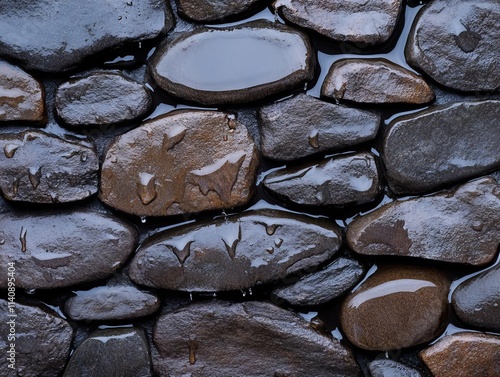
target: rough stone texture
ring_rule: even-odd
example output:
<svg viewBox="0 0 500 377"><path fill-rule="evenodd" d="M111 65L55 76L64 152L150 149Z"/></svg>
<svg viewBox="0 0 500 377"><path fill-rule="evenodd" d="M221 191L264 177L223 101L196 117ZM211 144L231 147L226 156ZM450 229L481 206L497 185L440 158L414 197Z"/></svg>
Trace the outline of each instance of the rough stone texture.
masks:
<svg viewBox="0 0 500 377"><path fill-rule="evenodd" d="M85 58L101 51L128 43L153 38L168 31L173 25L173 15L165 0L152 0L138 1L118 0L112 1L90 0L83 2L75 0L29 1L6 0L0 4L0 54L18 60L27 68L49 72L59 72L74 68Z"/></svg>
<svg viewBox="0 0 500 377"><path fill-rule="evenodd" d="M422 374L417 370L413 368L407 366L396 361L389 359L379 359L373 361L369 363L369 370L372 377L422 377Z"/></svg>
<svg viewBox="0 0 500 377"><path fill-rule="evenodd" d="M377 134L380 122L380 116L366 111L346 107L333 104L316 99L305 94L300 94L291 98L262 107L258 113L261 138L261 153L268 159L290 161L325 151L342 149L374 139Z"/></svg>
<svg viewBox="0 0 500 377"><path fill-rule="evenodd" d="M446 377L450 376L459 377L481 376L488 377L500 376L500 336L477 333L472 333L463 332L444 337L435 344L421 352L420 356L435 377Z"/></svg>
<svg viewBox="0 0 500 377"><path fill-rule="evenodd" d="M75 138L65 139L40 131L27 131L19 133L0 134L0 189L4 197L9 200L42 203L59 203L75 201L84 199L96 193L98 188L99 157L95 145L85 140Z"/></svg>
<svg viewBox="0 0 500 377"><path fill-rule="evenodd" d="M224 28L202 28L182 34L173 40L159 47L155 52L149 64L150 72L159 86L169 94L182 99L206 105L239 104L257 101L272 95L301 87L314 76L314 55L307 36L303 33L281 24L263 20L258 20L235 26Z"/></svg>
<svg viewBox="0 0 500 377"><path fill-rule="evenodd" d="M67 300L65 304L65 311L71 319L76 321L80 320L87 321L101 321L131 319L149 315L158 310L160 306L160 300L156 295L144 292L132 286L102 286L86 291L77 291L75 296Z"/></svg>
<svg viewBox="0 0 500 377"><path fill-rule="evenodd" d="M267 175L263 181L263 185L274 194L294 203L302 205L319 206L328 205L340 207L350 205L364 204L375 200L381 192L381 187L375 157L369 153L362 152L357 154L328 158L317 164L311 163L302 164L298 166L275 171Z"/></svg>
<svg viewBox="0 0 500 377"><path fill-rule="evenodd" d="M434 100L434 92L422 78L414 73L385 59L341 59L332 64L322 86L321 95L337 100L346 100L361 103L394 103L423 104Z"/></svg>
<svg viewBox="0 0 500 377"><path fill-rule="evenodd" d="M442 332L446 324L448 302L447 297L449 282L444 273L436 269L404 265L386 265L382 266L345 299L341 307L340 317L342 329L349 340L355 345L363 349L385 351L410 347L430 341Z"/></svg>
<svg viewBox="0 0 500 377"><path fill-rule="evenodd" d="M176 0L178 7L178 12L184 17L196 22L219 22L231 19L239 18L264 2L263 0L234 0L230 1L224 0Z"/></svg>
<svg viewBox="0 0 500 377"><path fill-rule="evenodd" d="M160 317L154 329L153 340L160 355L153 360L155 371L161 376L179 375L208 376L319 376L339 377L358 375L359 371L351 352L334 339L330 339L316 332L298 315L263 302L230 303L213 301L206 303L191 305Z"/></svg>
<svg viewBox="0 0 500 377"><path fill-rule="evenodd" d="M98 72L82 77L74 78L61 84L56 91L55 104L58 115L66 125L73 126L105 125L116 124L141 118L149 112L153 104L151 94L145 86L118 73L110 72Z"/></svg>
<svg viewBox="0 0 500 377"><path fill-rule="evenodd" d="M413 66L424 71L440 84L462 91L498 90L500 83L500 71L498 67L498 57L500 53L500 34L497 29L500 22L500 7L497 0L481 0L477 1L459 0L435 0L425 6L419 13L412 26L407 43L405 53L407 61Z"/></svg>
<svg viewBox="0 0 500 377"><path fill-rule="evenodd" d="M245 204L254 193L255 177L258 161L256 148L245 126L235 120L233 115L214 111L181 111L156 118L131 131L116 138L108 149L102 168L100 199L107 204L125 212L141 216L159 216L172 215L233 207Z"/></svg>
<svg viewBox="0 0 500 377"><path fill-rule="evenodd" d="M424 111L395 119L390 125L383 142L383 159L386 166L389 186L396 193L419 193L431 191L446 185L482 175L500 166L500 155L497 150L500 143L500 101L496 100L474 102L464 102L432 107Z"/></svg>
<svg viewBox="0 0 500 377"><path fill-rule="evenodd" d="M113 217L90 211L79 211L54 210L33 212L25 211L19 213L13 212L0 214L0 262L6 267L8 262L15 262L17 288L33 289L37 288L46 289L65 287L80 283L102 279L108 277L124 263L135 247L136 233L134 228ZM3 273L0 277L0 288L4 290L7 286L7 276Z"/></svg>
<svg viewBox="0 0 500 377"><path fill-rule="evenodd" d="M402 0L384 0L372 2L361 2L357 0L323 0L319 1L301 0L279 0L274 2L273 6L286 21L305 28L311 29L324 36L339 41L374 45L387 42L394 32L402 4Z"/></svg>
<svg viewBox="0 0 500 377"><path fill-rule="evenodd" d="M0 361L0 369L3 377L31 376L44 377L58 377L64 368L70 349L73 333L71 326L64 320L37 307L24 305L18 302L13 306L9 306L10 301L0 300L0 332L2 336L2 342L0 342L0 350L2 354ZM15 369L8 368L10 354L8 354L11 342L15 344ZM12 320L15 325L16 336L14 341L8 338L12 325ZM9 317L8 314L16 314L18 317ZM16 272L15 278L19 277ZM12 307L14 312L9 311Z"/></svg>
<svg viewBox="0 0 500 377"><path fill-rule="evenodd" d="M340 257L326 267L322 271L315 272L302 278L295 283L285 287L275 289L272 293L277 299L287 301L290 305L305 306L309 306L320 305L329 302L345 293L355 285L361 278L364 273L364 269L362 265L355 260L350 258Z"/></svg>
<svg viewBox="0 0 500 377"><path fill-rule="evenodd" d="M348 227L347 242L350 248L357 253L369 255L392 255L407 256L456 263L463 263L473 265L482 265L491 261L497 252L500 241L500 186L491 178L487 177L475 180L458 187L454 190L430 196L388 203L366 215L357 217Z"/></svg>
<svg viewBox="0 0 500 377"><path fill-rule="evenodd" d="M477 275L461 283L454 292L452 298L452 303L458 317L467 324L493 331L500 332L500 264Z"/></svg>
<svg viewBox="0 0 500 377"><path fill-rule="evenodd" d="M142 329L134 328L115 328L113 329L102 329L96 331L78 347L72 355L64 374L63 377L106 377L113 376L148 377L152 376L151 365L148 344Z"/></svg>
<svg viewBox="0 0 500 377"><path fill-rule="evenodd" d="M217 291L246 289L258 284L283 278L300 270L318 265L332 257L339 249L341 242L341 231L333 222L275 210L246 211L237 215L164 231L149 238L140 247L130 265L129 272L132 279L138 284L167 289L189 291Z"/></svg>
<svg viewBox="0 0 500 377"><path fill-rule="evenodd" d="M46 119L44 100L44 90L42 84L29 74L20 68L0 59L0 122L32 122L36 124L42 124Z"/></svg>

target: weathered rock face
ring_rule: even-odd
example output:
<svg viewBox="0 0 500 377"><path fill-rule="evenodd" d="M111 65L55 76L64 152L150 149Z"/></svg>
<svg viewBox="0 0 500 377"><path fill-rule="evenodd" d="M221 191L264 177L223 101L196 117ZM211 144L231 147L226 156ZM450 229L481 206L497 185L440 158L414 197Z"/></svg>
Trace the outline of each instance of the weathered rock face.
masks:
<svg viewBox="0 0 500 377"><path fill-rule="evenodd" d="M500 241L500 186L492 179L488 177L469 182L452 191L430 196L389 203L366 215L357 217L348 227L347 242L350 248L357 253L369 255L394 255L416 257L447 262L480 265L490 262L496 254Z"/></svg>
<svg viewBox="0 0 500 377"><path fill-rule="evenodd" d="M246 128L227 113L211 111L183 111L150 120L137 128L116 138L108 149L102 168L100 199L107 204L122 211L141 216L163 216L233 207L245 204L253 196L258 159L255 145Z"/></svg>
<svg viewBox="0 0 500 377"><path fill-rule="evenodd" d="M83 3L77 0L60 0L39 2L7 0L0 5L0 54L18 60L27 68L49 72L57 72L71 69L87 57L101 51L127 43L153 38L168 31L173 25L173 16L166 1L158 0L135 1L119 0L111 2L103 2L99 0L91 0Z"/></svg>
<svg viewBox="0 0 500 377"><path fill-rule="evenodd" d="M444 328L447 315L447 293L450 286L445 274L436 269L403 265L390 265L381 267L346 298L342 305L340 315L342 328L348 339L355 345L364 349L385 351L410 347L430 341L438 335Z"/></svg>
<svg viewBox="0 0 500 377"><path fill-rule="evenodd" d="M264 186L274 194L297 204L315 206L329 205L339 207L351 205L368 203L376 199L381 190L376 162L373 155L364 152L351 155L335 157L324 160L318 164L307 163L295 167L278 170L267 175L263 182Z"/></svg>
<svg viewBox="0 0 500 377"><path fill-rule="evenodd" d="M191 305L160 317L154 329L153 340L160 356L153 360L155 370L160 376L192 374L198 376L286 376L290 375L333 376L355 376L360 372L350 351L342 346L337 340L328 338L315 332L304 320L297 315L264 302L229 303L213 301L208 303Z"/></svg>
<svg viewBox="0 0 500 377"><path fill-rule="evenodd" d="M342 149L374 139L378 131L381 116L365 111L336 105L316 99L305 94L300 94L289 99L265 106L260 109L258 114L261 137L261 152L268 159L290 161L325 151Z"/></svg>
<svg viewBox="0 0 500 377"><path fill-rule="evenodd" d="M0 300L0 330L3 335L0 350L3 356L0 360L0 367L2 371L2 376L9 377L25 376L58 377L64 368L70 349L73 333L72 327L64 320L37 307L24 305L16 302L14 312L10 312L11 307L6 300ZM11 343L15 343L15 369L9 368L11 354L8 353ZM15 340L7 338L13 328L16 335ZM16 314L18 317L9 317L8 314ZM20 276L16 274L16 279Z"/></svg>
<svg viewBox="0 0 500 377"><path fill-rule="evenodd" d="M44 90L42 84L29 74L24 71L20 68L0 59L0 122L32 122L36 124L43 123L46 118L44 100Z"/></svg>
<svg viewBox="0 0 500 377"><path fill-rule="evenodd" d="M72 356L64 373L63 377L98 377L121 376L135 376L148 377L152 376L148 345L143 330L136 328L115 328L97 330L76 349Z"/></svg>
<svg viewBox="0 0 500 377"><path fill-rule="evenodd" d="M422 104L434 100L434 92L422 78L414 73L384 59L341 59L332 64L322 86L321 95L337 100L346 100L361 103L397 103Z"/></svg>
<svg viewBox="0 0 500 377"><path fill-rule="evenodd" d="M97 72L84 77L74 78L62 84L58 87L55 99L56 110L58 115L66 125L73 126L106 125L139 119L149 112L153 104L151 95L145 86L118 73L108 72Z"/></svg>
<svg viewBox="0 0 500 377"><path fill-rule="evenodd" d="M173 96L205 105L230 104L246 103L259 100L280 92L300 87L313 78L314 72L314 57L310 44L306 35L284 25L264 20L259 20L228 28L202 28L181 35L169 43L160 46L153 56L150 65L150 72L160 87Z"/></svg>
<svg viewBox="0 0 500 377"><path fill-rule="evenodd" d="M209 0L177 0L178 11L182 16L197 22L219 22L229 19L233 19L248 12L265 1L261 0L245 0L231 1Z"/></svg>
<svg viewBox="0 0 500 377"><path fill-rule="evenodd" d="M369 44L379 44L387 42L394 31L402 4L402 0L387 0L365 3L354 0L324 0L320 1L298 0L279 0L274 2L273 6L285 20L302 27L311 29L324 36L338 41Z"/></svg>
<svg viewBox="0 0 500 377"><path fill-rule="evenodd" d="M164 231L149 238L142 244L130 265L129 274L137 284L167 289L189 291L218 291L246 289L258 284L273 281L328 260L338 251L341 243L341 233L339 228L332 222L274 210L247 211L227 218Z"/></svg>
<svg viewBox="0 0 500 377"><path fill-rule="evenodd" d="M500 166L500 156L497 152L500 144L500 123L496 120L500 119L500 100L464 102L441 106L436 106L415 114L398 118L391 123L383 142L383 158L387 171L389 187L396 193L419 193L433 190L446 185L482 175Z"/></svg>
<svg viewBox="0 0 500 377"><path fill-rule="evenodd" d="M420 356L435 377L439 377L454 376L458 377L479 376L485 376L492 377L500 375L500 337L496 336L479 333L470 333L464 332L446 336L435 344L420 353Z"/></svg>
<svg viewBox="0 0 500 377"><path fill-rule="evenodd" d="M407 61L413 66L422 70L441 84L462 91L498 90L500 81L500 73L497 67L500 42L500 35L497 30L500 22L500 8L497 0L482 0L473 2L465 0L436 0L423 7L415 20L409 35L405 53Z"/></svg>
<svg viewBox="0 0 500 377"><path fill-rule="evenodd" d="M89 211L44 211L40 212L6 213L0 214L0 251L0 262L7 266L7 262L15 262L16 274L16 287L30 289L38 288L47 289L64 287L108 277L124 263L135 247L136 233L134 228L112 217ZM3 273L0 277L0 288L5 289L7 285L7 276Z"/></svg>
<svg viewBox="0 0 500 377"><path fill-rule="evenodd" d="M99 159L95 145L87 141L76 139L66 140L42 131L27 131L20 133L0 134L0 166L0 189L4 197L9 200L42 203L59 203L75 201L84 199L96 193L98 186Z"/></svg>
<svg viewBox="0 0 500 377"><path fill-rule="evenodd" d="M369 369L371 377L421 377L422 375L419 371L413 368L407 366L396 361L389 359L379 359L369 363Z"/></svg>

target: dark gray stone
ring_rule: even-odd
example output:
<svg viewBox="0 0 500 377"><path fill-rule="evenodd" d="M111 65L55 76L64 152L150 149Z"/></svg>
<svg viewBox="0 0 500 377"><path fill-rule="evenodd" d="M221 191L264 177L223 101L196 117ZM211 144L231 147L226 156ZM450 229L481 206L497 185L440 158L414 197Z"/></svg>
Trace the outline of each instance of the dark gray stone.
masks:
<svg viewBox="0 0 500 377"><path fill-rule="evenodd" d="M393 360L389 359L379 359L373 361L369 363L369 370L372 377L422 377L422 375L419 371L415 369Z"/></svg>
<svg viewBox="0 0 500 377"><path fill-rule="evenodd" d="M240 18L250 11L261 4L267 2L264 0L240 0L236 1L218 0L176 0L178 7L178 12L184 17L196 22L219 22L231 19Z"/></svg>

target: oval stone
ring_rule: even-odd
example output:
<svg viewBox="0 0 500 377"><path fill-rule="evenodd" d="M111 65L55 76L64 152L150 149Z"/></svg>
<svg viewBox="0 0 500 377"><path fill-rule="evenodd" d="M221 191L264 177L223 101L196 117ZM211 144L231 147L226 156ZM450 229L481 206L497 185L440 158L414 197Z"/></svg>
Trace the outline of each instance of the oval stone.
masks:
<svg viewBox="0 0 500 377"><path fill-rule="evenodd" d="M265 2L265 0L240 0L236 1L202 0L177 0L178 12L184 17L196 22L218 22L225 21L229 19L242 18L246 14Z"/></svg>

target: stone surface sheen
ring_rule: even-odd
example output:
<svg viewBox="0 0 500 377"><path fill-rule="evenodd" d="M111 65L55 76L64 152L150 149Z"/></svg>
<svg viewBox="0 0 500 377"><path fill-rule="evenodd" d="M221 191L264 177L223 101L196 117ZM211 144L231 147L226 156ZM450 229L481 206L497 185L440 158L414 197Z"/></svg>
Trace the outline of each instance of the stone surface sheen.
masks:
<svg viewBox="0 0 500 377"><path fill-rule="evenodd" d="M439 335L444 328L447 315L447 295L449 287L449 283L444 273L436 269L403 265L387 265L381 267L345 299L341 307L340 317L342 329L349 340L355 345L363 349L385 351L410 347L427 342Z"/></svg>
<svg viewBox="0 0 500 377"><path fill-rule="evenodd" d="M136 237L136 229L113 217L90 211L78 211L54 210L34 212L25 211L21 213L11 212L0 214L0 262L7 266L7 262L14 262L16 271L16 287L28 289L47 289L64 287L105 278L122 266L135 247ZM7 289L7 276L3 273L0 277L0 289Z"/></svg>
<svg viewBox="0 0 500 377"><path fill-rule="evenodd" d="M357 253L369 255L389 255L408 256L454 263L463 263L473 265L483 265L491 261L497 252L500 241L500 186L492 179L487 177L475 180L458 187L454 190L430 196L388 203L366 215L357 217L348 227L347 242L350 248Z"/></svg>
<svg viewBox="0 0 500 377"><path fill-rule="evenodd" d="M205 105L249 103L282 92L301 87L314 76L314 56L307 36L301 32L284 25L264 20L258 20L235 26L224 28L203 28L182 34L170 42L160 46L152 57L149 68L154 79L163 90L176 97Z"/></svg>
<svg viewBox="0 0 500 377"><path fill-rule="evenodd" d="M112 1L90 0L83 2L76 0L27 1L7 0L0 3L0 54L20 61L26 68L50 72L59 72L74 68L85 58L101 51L128 43L153 38L168 31L173 25L173 15L165 0L147 0L139 1L117 0Z"/></svg>
<svg viewBox="0 0 500 377"><path fill-rule="evenodd" d="M341 59L332 64L322 86L321 95L336 100L346 100L361 103L394 103L423 104L434 100L434 92L422 78L414 73L385 59Z"/></svg>
<svg viewBox="0 0 500 377"><path fill-rule="evenodd" d="M342 149L374 139L378 131L380 120L380 116L370 112L337 105L322 101L305 94L300 94L291 98L262 107L258 113L261 138L261 151L264 157L275 160L289 161L326 151Z"/></svg>
<svg viewBox="0 0 500 377"><path fill-rule="evenodd" d="M229 303L214 301L200 304L191 305L160 317L154 329L153 340L159 354L153 361L155 371L159 376L190 375L203 377L220 376L303 376L332 377L357 376L359 371L351 352L334 339L330 339L316 332L298 315L264 302Z"/></svg>
<svg viewBox="0 0 500 377"><path fill-rule="evenodd" d="M98 188L99 157L95 145L85 140L77 139L65 139L40 131L27 131L19 133L0 134L0 189L4 197L9 200L39 203L59 203L75 201L84 199L96 193Z"/></svg>
<svg viewBox="0 0 500 377"><path fill-rule="evenodd" d="M397 118L391 123L383 142L383 158L387 171L389 187L397 194L406 193L416 194L437 189L445 185L479 176L500 167L500 155L497 150L500 143L500 101L495 100L472 102L460 102L449 105L435 106L417 113Z"/></svg>
<svg viewBox="0 0 500 377"><path fill-rule="evenodd" d="M266 1L260 0L207 0L177 0L178 11L182 16L197 22L220 22L229 19L233 19L250 11L257 6Z"/></svg>
<svg viewBox="0 0 500 377"><path fill-rule="evenodd" d="M378 359L369 363L369 369L371 377L422 377L422 374L417 370L413 368L407 366L396 361L389 359Z"/></svg>
<svg viewBox="0 0 500 377"><path fill-rule="evenodd" d="M500 34L497 29L500 22L500 7L497 0L481 0L477 1L459 0L435 0L424 6L417 16L412 26L407 43L405 53L407 61L413 66L422 70L439 83L457 90L467 91L498 90L500 83L500 71L498 67L498 57L500 53Z"/></svg>
<svg viewBox="0 0 500 377"><path fill-rule="evenodd" d="M172 215L233 207L245 204L252 197L255 187L255 176L258 163L258 158L255 145L245 126L235 120L233 115L214 111L181 111L147 121L137 128L118 137L111 143L102 166L100 198L103 202L122 211L140 216L159 216Z"/></svg>
<svg viewBox="0 0 500 377"><path fill-rule="evenodd" d="M246 211L227 218L220 218L213 221L191 225L164 231L149 238L141 245L130 265L130 277L138 284L165 289L189 291L218 291L246 289L258 284L280 279L300 270L318 265L332 257L339 249L341 242L341 231L333 222L274 210Z"/></svg>
<svg viewBox="0 0 500 377"><path fill-rule="evenodd" d="M77 127L82 126L117 124L122 122L136 120L147 114L153 105L151 94L145 86L118 73L112 72L98 72L82 77L77 77L61 84L57 90L55 100L56 109L58 115L66 125Z"/></svg>

